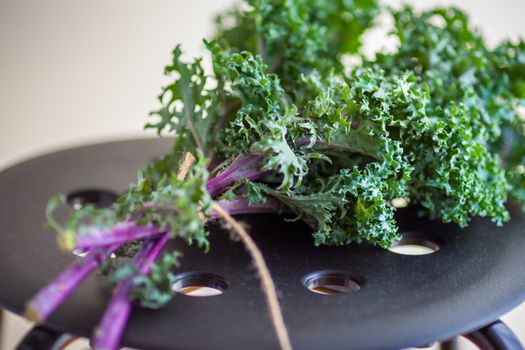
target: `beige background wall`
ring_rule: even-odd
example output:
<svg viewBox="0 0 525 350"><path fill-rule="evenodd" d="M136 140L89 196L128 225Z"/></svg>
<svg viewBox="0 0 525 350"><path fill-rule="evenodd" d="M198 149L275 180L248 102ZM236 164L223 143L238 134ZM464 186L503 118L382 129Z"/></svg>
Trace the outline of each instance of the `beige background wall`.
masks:
<svg viewBox="0 0 525 350"><path fill-rule="evenodd" d="M0 169L31 156L67 146L120 138L143 136L142 128L148 112L157 106L155 99L163 82L162 68L170 60L170 52L176 43L182 43L188 57L205 54L200 39L210 33L212 15L231 4L232 0L89 0L0 0ZM515 38L525 34L523 15L525 11L525 1L519 0L482 1L466 0L456 1L412 0L417 7L426 7L441 3L454 4L468 9L474 22L481 27L492 44L505 37ZM12 317L8 317L1 336L0 349L11 350L27 326ZM511 326L525 339L524 311L517 311L507 317ZM368 42L374 47L381 47L384 42L378 31L368 34ZM399 5L400 1L387 1Z"/></svg>

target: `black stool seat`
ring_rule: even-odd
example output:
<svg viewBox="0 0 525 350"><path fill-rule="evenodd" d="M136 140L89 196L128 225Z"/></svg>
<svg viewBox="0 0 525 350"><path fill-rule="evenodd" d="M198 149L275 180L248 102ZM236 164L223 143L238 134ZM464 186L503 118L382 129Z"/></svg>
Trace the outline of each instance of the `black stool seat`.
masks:
<svg viewBox="0 0 525 350"><path fill-rule="evenodd" d="M279 291L284 317L296 349L391 349L426 344L477 329L495 320L525 300L525 219L517 205L509 205L513 220L500 229L486 219L475 219L465 231L454 225L419 218L416 209L399 209L398 215L401 232L416 232L438 243L440 248L436 253L422 256L403 256L371 246L315 247L308 228L300 222L288 222L273 214L242 216L241 220L248 224L250 232L263 252ZM45 205L50 196L59 192L68 193L85 189L101 188L119 192L125 189L148 160L169 150L172 140L146 139L101 144L67 150L36 158L7 169L0 174L0 305L21 314L25 302L41 287L51 280L76 257L58 249L53 234L43 229ZM184 254L179 272L202 271L222 276L229 286L222 295L204 298L178 295L162 310L134 309L122 345L150 349L276 349L277 342L256 273L241 243L230 240L228 233L217 224L211 224L211 251L205 255L195 246L188 247L182 240L174 245ZM61 331L88 337L101 316L112 291L100 276L93 275L52 316L46 326ZM347 271L362 286L358 292L328 296L310 292L304 285L304 276L319 271Z"/></svg>

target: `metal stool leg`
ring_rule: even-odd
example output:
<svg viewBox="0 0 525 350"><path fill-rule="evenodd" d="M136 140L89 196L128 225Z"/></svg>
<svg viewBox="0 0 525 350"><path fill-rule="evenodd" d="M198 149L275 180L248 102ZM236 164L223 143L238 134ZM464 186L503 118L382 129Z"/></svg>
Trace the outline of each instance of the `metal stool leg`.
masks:
<svg viewBox="0 0 525 350"><path fill-rule="evenodd" d="M458 343L458 339L456 338L452 338L452 339L442 342L441 341L440 348L442 350L459 350Z"/></svg>
<svg viewBox="0 0 525 350"><path fill-rule="evenodd" d="M513 332L506 324L499 320L480 329L463 336L469 340L482 350L525 350L517 337Z"/></svg>
<svg viewBox="0 0 525 350"><path fill-rule="evenodd" d="M15 349L18 350L59 350L63 349L73 341L77 338L76 337L56 331L50 329L43 326L36 326L27 333Z"/></svg>

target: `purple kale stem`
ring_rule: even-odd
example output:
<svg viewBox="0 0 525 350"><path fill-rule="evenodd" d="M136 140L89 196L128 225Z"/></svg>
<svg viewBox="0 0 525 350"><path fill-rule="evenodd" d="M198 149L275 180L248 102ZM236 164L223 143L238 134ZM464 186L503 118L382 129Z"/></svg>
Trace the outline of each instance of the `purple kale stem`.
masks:
<svg viewBox="0 0 525 350"><path fill-rule="evenodd" d="M32 299L27 302L25 311L26 317L35 322L44 322L54 310L72 293L74 289L88 277L95 269L115 251L122 245L116 244L104 249L97 249L92 251L82 260L78 260L69 265L65 270L52 281L39 291Z"/></svg>
<svg viewBox="0 0 525 350"><path fill-rule="evenodd" d="M246 198L242 197L238 197L228 201L224 200L217 201L217 204L221 207L231 215L247 214L258 213L274 213L279 211L279 204L276 199L270 198L267 199L266 203L254 203L250 204ZM210 215L215 219L219 217L212 211Z"/></svg>
<svg viewBox="0 0 525 350"><path fill-rule="evenodd" d="M206 188L210 195L214 197L223 193L226 189L237 181L245 177L251 180L256 180L271 173L271 171L264 171L260 169L261 161L265 157L261 154L250 154L248 155L236 157L230 165L225 170L209 180L206 184ZM310 137L303 137L294 141L295 146L300 147L308 145L320 145L348 152L366 154L361 150L340 144L330 143Z"/></svg>
<svg viewBox="0 0 525 350"><path fill-rule="evenodd" d="M294 141L295 145L299 147L311 144L312 142L312 138L308 137L302 137L304 138L300 138ZM316 143L320 142L318 141L316 142L314 139L314 144Z"/></svg>
<svg viewBox="0 0 525 350"><path fill-rule="evenodd" d="M252 166L254 167L245 168L234 171L232 173L225 175L221 174L210 180L206 183L206 188L211 196L216 196L224 192L228 187L232 185L237 181L246 178L250 180L255 180L272 173L271 170L262 171L258 166Z"/></svg>
<svg viewBox="0 0 525 350"><path fill-rule="evenodd" d="M258 154L251 154L249 155L240 155L235 158L230 166L225 169L224 171L219 174L219 176L225 176L229 175L236 170L245 166L250 165L259 160L262 159L262 156Z"/></svg>
<svg viewBox="0 0 525 350"><path fill-rule="evenodd" d="M134 222L130 221L117 223L109 229L105 230L101 230L95 229L85 234L75 235L71 233L66 233L59 235L59 245L66 250L81 249L90 249L107 246L115 244L122 244L134 240L147 238L160 233L160 229L153 225L141 226Z"/></svg>
<svg viewBox="0 0 525 350"><path fill-rule="evenodd" d="M130 294L134 287L132 280L128 279L123 281L119 284L114 292L111 300L105 311L103 316L99 324L96 328L90 345L96 350L115 350L119 348L120 341L131 311L131 306ZM158 258L168 242L170 238L169 233L165 233L156 240L150 240L142 245L141 249L133 261L136 268L146 275L150 272L152 265Z"/></svg>
<svg viewBox="0 0 525 350"><path fill-rule="evenodd" d="M262 158L262 155L253 154L251 155L236 158L229 167L206 183L206 188L211 196L216 196L224 192L226 188L234 184L236 181L246 177L251 180L257 179L270 173L269 171L262 171L259 166L259 162Z"/></svg>

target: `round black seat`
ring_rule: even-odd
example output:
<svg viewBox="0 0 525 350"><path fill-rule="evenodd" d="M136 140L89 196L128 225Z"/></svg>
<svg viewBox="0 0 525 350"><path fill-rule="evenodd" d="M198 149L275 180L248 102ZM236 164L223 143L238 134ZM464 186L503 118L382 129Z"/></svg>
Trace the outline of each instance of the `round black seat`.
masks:
<svg viewBox="0 0 525 350"><path fill-rule="evenodd" d="M315 247L308 227L300 222L288 222L273 214L240 216L264 254L279 292L284 318L294 346L298 349L393 349L425 344L454 337L484 327L525 300L525 218L517 205L509 205L513 220L500 229L486 219L476 219L464 231L457 226L420 218L416 209L398 209L400 230L430 239L441 248L431 255L407 256L365 245L354 245L343 247ZM172 140L145 139L93 145L58 152L24 162L0 173L0 305L21 314L26 301L77 257L59 250L54 235L43 228L45 207L50 195L97 189L117 192L124 190L148 160L169 150ZM220 276L226 281L223 295L205 298L178 295L162 310L134 309L123 339L123 345L149 349L276 349L277 342L256 273L242 244L231 240L229 234L218 224L210 224L211 251L205 254L198 248L179 241L174 247L183 253L180 272L205 272ZM100 276L93 275L54 313L45 326L58 331L89 337L100 317L112 291ZM361 289L352 293L332 295L313 293L305 287L305 277L334 273L348 274Z"/></svg>

